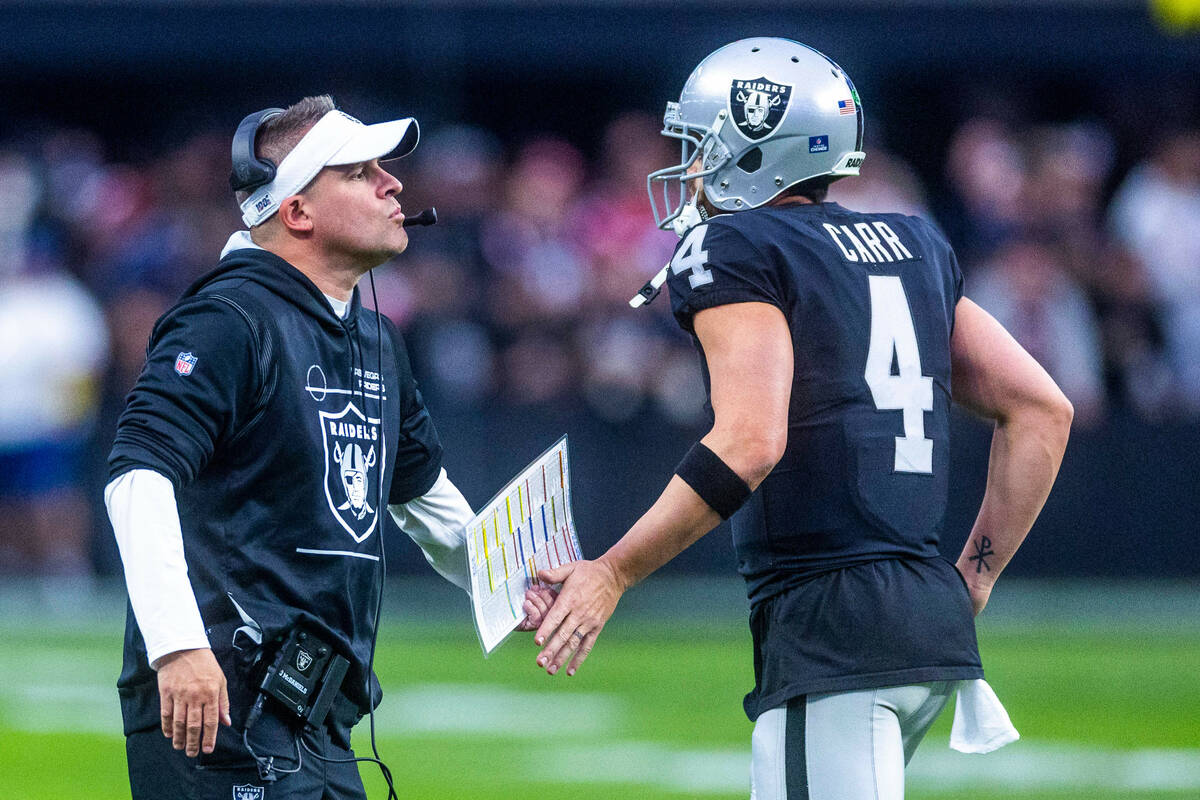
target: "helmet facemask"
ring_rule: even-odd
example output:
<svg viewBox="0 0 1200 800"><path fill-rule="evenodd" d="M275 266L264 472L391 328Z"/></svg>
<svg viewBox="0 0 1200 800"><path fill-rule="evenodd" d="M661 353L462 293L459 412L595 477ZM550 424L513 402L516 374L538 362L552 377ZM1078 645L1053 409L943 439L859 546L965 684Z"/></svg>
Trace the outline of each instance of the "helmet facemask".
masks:
<svg viewBox="0 0 1200 800"><path fill-rule="evenodd" d="M661 135L679 140L681 144L681 162L677 165L658 170L647 176L647 188L657 228L666 230L671 228L673 223L696 198L688 196L688 185L691 181L711 176L728 162L731 154L719 135L728 115L723 111L718 113L711 126L685 122L681 119L679 102L668 102L664 116L664 125ZM701 169L690 172L697 160L701 160ZM664 207L660 211L659 204L660 199Z"/></svg>

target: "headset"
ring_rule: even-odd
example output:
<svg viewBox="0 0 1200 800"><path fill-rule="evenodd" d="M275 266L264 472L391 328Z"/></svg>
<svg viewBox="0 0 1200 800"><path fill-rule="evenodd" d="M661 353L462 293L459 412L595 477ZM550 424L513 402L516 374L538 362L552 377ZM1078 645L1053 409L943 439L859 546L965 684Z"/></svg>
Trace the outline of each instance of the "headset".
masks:
<svg viewBox="0 0 1200 800"><path fill-rule="evenodd" d="M258 129L268 120L284 113L284 109L272 107L247 115L239 124L232 140L232 171L230 177L230 185L233 191L251 192L256 189L271 182L276 174L277 165L269 159L260 158L256 155L255 148Z"/></svg>

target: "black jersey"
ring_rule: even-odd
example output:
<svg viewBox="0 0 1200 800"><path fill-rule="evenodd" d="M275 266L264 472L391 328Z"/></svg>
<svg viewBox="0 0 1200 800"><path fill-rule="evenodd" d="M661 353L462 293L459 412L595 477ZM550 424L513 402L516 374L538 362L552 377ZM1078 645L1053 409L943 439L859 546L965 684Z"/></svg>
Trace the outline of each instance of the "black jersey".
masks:
<svg viewBox="0 0 1200 800"><path fill-rule="evenodd" d="M965 586L937 549L946 506L949 455L950 339L963 280L951 248L933 227L919 218L895 214L862 214L826 203L767 207L716 217L688 231L674 255L668 280L674 313L680 325L691 333L694 314L704 309L737 302L766 302L781 309L789 325L795 358L786 449L780 461L731 521L736 553L756 614L774 597L801 586L825 616L797 623L793 609L791 630L806 629L813 663L799 671L822 674L805 692L857 687L866 673L896 683L972 676L921 671L928 662L979 665ZM812 579L861 566L871 566L854 577L840 575L833 596L813 596ZM935 626L929 636L916 630L911 606L923 607L921 626ZM951 652L930 652L931 636L942 636ZM870 647L837 642L864 634ZM882 561L907 562L895 575ZM876 634L862 628L868 614ZM762 620L755 640L768 633Z"/></svg>

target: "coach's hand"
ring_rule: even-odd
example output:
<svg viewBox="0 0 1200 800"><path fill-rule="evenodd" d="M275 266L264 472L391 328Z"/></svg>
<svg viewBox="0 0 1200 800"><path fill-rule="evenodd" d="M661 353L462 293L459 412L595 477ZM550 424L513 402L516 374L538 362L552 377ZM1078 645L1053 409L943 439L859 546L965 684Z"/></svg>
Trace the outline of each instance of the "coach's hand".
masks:
<svg viewBox="0 0 1200 800"><path fill-rule="evenodd" d="M201 751L211 753L215 746L218 723L231 726L226 678L210 648L177 651L158 659L157 667L161 712L161 726L164 737L172 739L175 750L185 750L187 756L194 757Z"/></svg>
<svg viewBox="0 0 1200 800"><path fill-rule="evenodd" d="M544 646L537 658L537 664L553 676L568 658L574 653L566 672L572 676L589 654L599 634L614 611L624 589L615 570L604 560L581 560L565 564L555 569L539 571L538 578L545 583L562 583L562 589L535 635L535 643Z"/></svg>
<svg viewBox="0 0 1200 800"><path fill-rule="evenodd" d="M527 617L518 625L517 630L526 632L537 630L542 623L550 609L554 603L558 593L547 585L535 585L526 590L523 608Z"/></svg>

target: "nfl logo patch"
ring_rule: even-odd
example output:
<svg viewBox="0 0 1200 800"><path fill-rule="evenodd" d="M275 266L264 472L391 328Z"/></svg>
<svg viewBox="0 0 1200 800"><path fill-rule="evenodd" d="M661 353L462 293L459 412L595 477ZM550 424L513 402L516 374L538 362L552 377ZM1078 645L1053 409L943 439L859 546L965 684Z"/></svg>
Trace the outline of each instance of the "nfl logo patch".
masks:
<svg viewBox="0 0 1200 800"><path fill-rule="evenodd" d="M174 366L175 371L181 376L187 376L191 374L198 360L199 359L190 352L182 352L177 355Z"/></svg>
<svg viewBox="0 0 1200 800"><path fill-rule="evenodd" d="M264 800L265 796L265 791L264 787L249 785L234 785L232 790L233 792L233 800Z"/></svg>
<svg viewBox="0 0 1200 800"><path fill-rule="evenodd" d="M827 152L829 149L828 135L822 135L818 136L809 136L809 153Z"/></svg>

